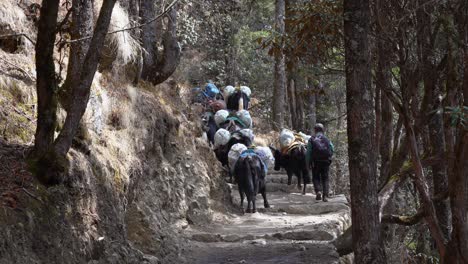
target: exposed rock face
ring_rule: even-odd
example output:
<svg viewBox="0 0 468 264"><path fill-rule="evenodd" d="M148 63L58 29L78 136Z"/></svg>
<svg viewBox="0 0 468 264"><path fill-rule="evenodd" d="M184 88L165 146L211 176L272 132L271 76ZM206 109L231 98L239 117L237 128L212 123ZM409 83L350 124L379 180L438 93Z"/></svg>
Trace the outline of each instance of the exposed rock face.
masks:
<svg viewBox="0 0 468 264"><path fill-rule="evenodd" d="M185 242L178 233L189 224L211 221L213 209L222 205L227 189L219 173L216 160L208 145L199 137L199 128L186 118L183 112L185 108L180 99L164 97L165 86L159 87L161 93L153 93L131 87L122 88L109 86L105 90L98 85L103 81L98 76L85 120L89 130L86 147L79 143L69 154L70 168L64 185L46 189L35 182L24 183L24 191L19 188L15 194L16 206L0 210L0 263L179 263L184 260L182 250ZM25 169L24 154L29 148L23 145L13 146L7 142L1 142L2 157L15 157Z"/></svg>

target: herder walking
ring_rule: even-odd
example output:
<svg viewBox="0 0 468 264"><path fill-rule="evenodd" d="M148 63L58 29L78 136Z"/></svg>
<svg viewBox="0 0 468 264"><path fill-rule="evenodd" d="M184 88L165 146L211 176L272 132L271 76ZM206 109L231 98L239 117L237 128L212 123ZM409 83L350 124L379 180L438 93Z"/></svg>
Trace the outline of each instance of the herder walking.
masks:
<svg viewBox="0 0 468 264"><path fill-rule="evenodd" d="M334 150L334 147L331 141L325 136L324 131L325 130L323 124L317 123L314 128L315 135L311 137L308 143L306 156L307 162L312 170L312 177L314 188L316 195L316 200L322 200L327 203L329 195L329 168L331 163Z"/></svg>

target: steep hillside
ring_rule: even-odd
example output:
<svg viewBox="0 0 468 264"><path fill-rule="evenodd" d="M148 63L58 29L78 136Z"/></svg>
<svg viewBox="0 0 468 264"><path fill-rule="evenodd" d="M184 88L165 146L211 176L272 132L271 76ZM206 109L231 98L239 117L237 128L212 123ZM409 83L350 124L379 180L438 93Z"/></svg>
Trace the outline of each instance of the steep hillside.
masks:
<svg viewBox="0 0 468 264"><path fill-rule="evenodd" d="M221 178L216 160L202 136L201 129L197 124L198 118L184 102L180 87L164 84L157 87L143 83L136 86L131 85L117 73L120 65L114 65L112 69L96 74L93 84L91 97L83 122L85 129L75 141L69 156L71 164L63 185L45 189L34 179L28 170L27 155L31 148L35 129L36 108L34 54L34 46L25 37L17 37L13 41L0 41L0 134L0 202L0 263L180 263L183 259L182 249L185 243L178 233L189 224L208 222L214 217L213 209L224 212L223 203L228 191ZM0 18L0 35L24 32L34 36L34 18L27 15L34 3L23 8L14 1L3 1L0 5ZM65 114L62 109L59 116L63 122Z"/></svg>
<svg viewBox="0 0 468 264"><path fill-rule="evenodd" d="M0 258L2 263L34 263L62 261L69 263L82 263L94 259L108 264L110 260L124 263L140 263L145 259L151 262L152 257L146 257L142 252L156 256L165 256L175 261L184 242L178 240L177 232L189 223L206 222L212 218L211 208L223 201L225 188L219 176L215 158L203 138L198 137L200 130L190 118L178 94L170 95L172 87L134 87L126 85L106 83L107 76L97 75L85 120L88 130L86 137L76 142L75 147L70 153L71 166L63 185L47 189L36 183L27 171L25 158L29 149L34 126L25 121L31 113L14 111L29 103L34 104L34 97L25 103L16 102L14 107L2 103L2 112L6 117L8 126L17 130L8 130L1 142L2 183L2 208L0 212ZM12 96L10 83L16 81L2 75L5 85L2 89L2 100ZM22 83L21 88L34 90L34 86Z"/></svg>

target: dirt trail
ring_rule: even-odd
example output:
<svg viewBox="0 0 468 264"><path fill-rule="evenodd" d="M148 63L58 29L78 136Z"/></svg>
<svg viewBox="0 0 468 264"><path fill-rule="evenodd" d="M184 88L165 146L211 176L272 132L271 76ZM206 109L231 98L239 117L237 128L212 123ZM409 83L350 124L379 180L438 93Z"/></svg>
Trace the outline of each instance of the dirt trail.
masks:
<svg viewBox="0 0 468 264"><path fill-rule="evenodd" d="M326 203L316 200L309 187L307 195L302 195L294 184L290 186L286 185L287 176L283 174L272 174L267 176L267 185L268 197L271 208L263 209L263 200L259 194L257 198L258 212L254 214L233 215L228 218L216 221L208 226L200 227L191 226L184 232L191 241L190 247L184 254L189 263L253 263L257 264L272 263L339 263L339 257L334 247L330 242L342 233L350 225L350 210L346 198L342 195L334 196ZM235 185L230 185L232 198L235 205L239 204L239 194Z"/></svg>

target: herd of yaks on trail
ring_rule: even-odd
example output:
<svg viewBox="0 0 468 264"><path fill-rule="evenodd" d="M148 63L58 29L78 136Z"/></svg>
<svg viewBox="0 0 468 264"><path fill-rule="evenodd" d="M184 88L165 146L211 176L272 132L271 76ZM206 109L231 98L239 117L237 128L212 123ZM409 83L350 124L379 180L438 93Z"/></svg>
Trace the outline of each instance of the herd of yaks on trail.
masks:
<svg viewBox="0 0 468 264"><path fill-rule="evenodd" d="M203 105L204 109L202 120L207 137L214 150L216 157L229 172L231 183L233 175L237 183L241 200L240 205L244 212L244 199L247 198L247 213L256 213L256 195L260 192L264 200L264 207L269 208L266 192L266 175L272 167L276 170L285 169L288 176L288 186L292 181L292 176L296 175L298 179L298 187L305 194L306 186L309 181L309 172L306 162L306 143L310 137L302 133L295 133L286 129L281 132L279 140L281 151L272 147L258 147L254 145L254 134L252 128L252 119L248 110L250 102L251 90L248 86L226 86L221 93L213 83L209 83L203 88L193 88L192 93L192 103L198 103Z"/></svg>

